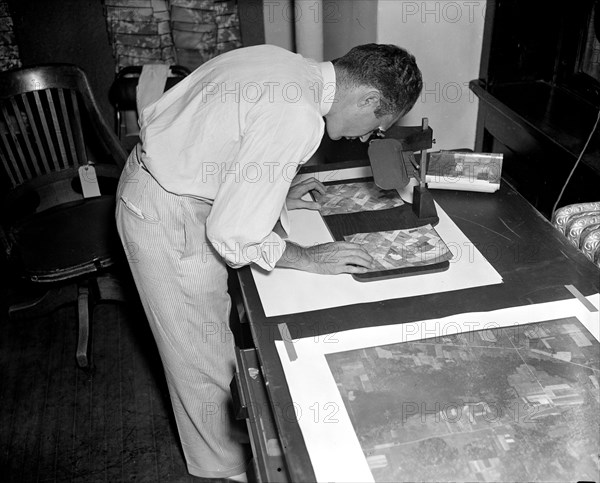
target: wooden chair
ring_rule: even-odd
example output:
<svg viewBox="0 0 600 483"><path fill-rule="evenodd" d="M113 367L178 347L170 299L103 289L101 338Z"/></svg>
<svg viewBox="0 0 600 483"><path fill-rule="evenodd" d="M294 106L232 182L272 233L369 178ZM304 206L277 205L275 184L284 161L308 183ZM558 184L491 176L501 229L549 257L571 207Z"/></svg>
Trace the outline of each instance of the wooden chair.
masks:
<svg viewBox="0 0 600 483"><path fill-rule="evenodd" d="M116 134L122 141L127 131L125 116L129 113L133 114L136 124L138 116L136 101L136 90L142 71L143 66L127 66L122 69L116 74L115 79L109 91L109 99L115 109L114 128ZM170 74L165 83L165 92L175 85L188 75L190 74L190 70L183 66L173 64L170 68Z"/></svg>
<svg viewBox="0 0 600 483"><path fill-rule="evenodd" d="M101 115L84 72L76 66L64 64L28 67L0 73L0 193L0 238L10 266L20 275L49 291L36 300L11 306L8 314L12 320L41 315L65 304L78 302L78 339L76 358L79 367L89 368L90 313L95 303L102 300L119 298L113 279L106 275L106 270L122 252L114 221L115 194L119 176L127 155Z"/></svg>

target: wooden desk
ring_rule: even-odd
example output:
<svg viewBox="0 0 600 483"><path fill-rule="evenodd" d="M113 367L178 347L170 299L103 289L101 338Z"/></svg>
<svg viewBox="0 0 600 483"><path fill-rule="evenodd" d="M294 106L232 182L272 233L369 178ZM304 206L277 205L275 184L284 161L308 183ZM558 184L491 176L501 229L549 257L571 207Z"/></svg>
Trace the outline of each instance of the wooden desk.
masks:
<svg viewBox="0 0 600 483"><path fill-rule="evenodd" d="M432 191L437 202L501 275L504 280L502 284L364 304L332 308L324 310L266 318L250 269L244 268L237 273L255 348L240 352L242 369L238 375L239 388L255 411L249 425L253 438L259 481L314 481L315 477L300 429L295 419L292 402L274 342L281 339L276 324L286 323L294 339L369 326L403 323L473 311L488 311L507 307L567 299L573 296L563 287L570 283L586 296L598 292L600 285L600 271L574 247L541 215L504 181L499 192L491 194L451 191ZM266 443L276 433L284 456L278 456L276 451L265 452ZM341 166L327 165L306 167L303 172L331 170ZM260 375L249 376L249 368L260 369Z"/></svg>

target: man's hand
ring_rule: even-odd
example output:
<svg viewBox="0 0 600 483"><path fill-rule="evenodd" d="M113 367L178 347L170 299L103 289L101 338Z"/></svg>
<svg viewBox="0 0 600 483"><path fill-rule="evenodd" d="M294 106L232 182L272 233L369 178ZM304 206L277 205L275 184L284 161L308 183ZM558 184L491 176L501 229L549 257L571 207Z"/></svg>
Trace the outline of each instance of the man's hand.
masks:
<svg viewBox="0 0 600 483"><path fill-rule="evenodd" d="M372 267L372 257L359 245L348 242L333 242L317 245L310 247L302 247L294 244L288 241L284 254L277 263L278 266L287 267L319 274L364 273Z"/></svg>
<svg viewBox="0 0 600 483"><path fill-rule="evenodd" d="M306 194L313 190L317 191L321 195L325 194L325 187L321 182L314 178L310 178L291 186L287 196L286 203L287 208L290 210L301 208L316 210L320 209L320 205L318 202L301 200L301 198Z"/></svg>

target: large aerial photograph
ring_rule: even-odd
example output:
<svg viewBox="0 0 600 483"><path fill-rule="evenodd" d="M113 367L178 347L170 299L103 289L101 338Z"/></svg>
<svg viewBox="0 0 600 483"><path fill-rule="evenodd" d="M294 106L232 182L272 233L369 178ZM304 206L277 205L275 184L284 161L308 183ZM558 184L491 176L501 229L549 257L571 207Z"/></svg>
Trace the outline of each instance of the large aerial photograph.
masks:
<svg viewBox="0 0 600 483"><path fill-rule="evenodd" d="M450 481L528 482L597 480L599 473L600 435L600 345L576 317L501 328L488 328L416 341L329 354L326 358L375 481L422 482ZM481 329L481 325L473 323L472 327Z"/></svg>

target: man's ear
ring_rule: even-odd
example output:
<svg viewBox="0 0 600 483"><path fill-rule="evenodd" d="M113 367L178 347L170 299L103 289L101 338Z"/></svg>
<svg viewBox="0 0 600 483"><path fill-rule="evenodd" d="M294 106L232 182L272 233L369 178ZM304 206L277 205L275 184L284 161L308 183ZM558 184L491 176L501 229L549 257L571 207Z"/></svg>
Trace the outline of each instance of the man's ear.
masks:
<svg viewBox="0 0 600 483"><path fill-rule="evenodd" d="M380 106L381 100L381 94L379 90L370 88L364 92L364 94L360 97L358 107L367 107L371 108L375 110Z"/></svg>

